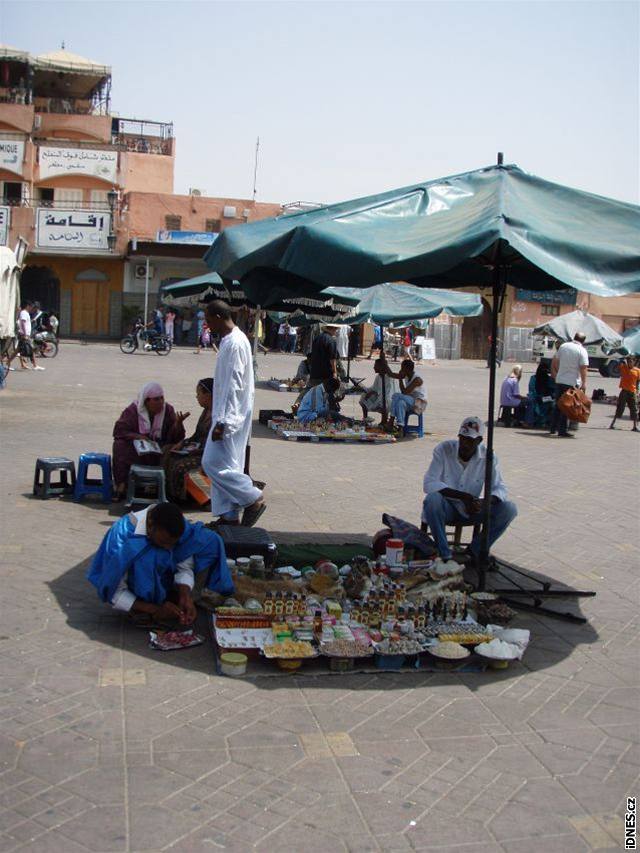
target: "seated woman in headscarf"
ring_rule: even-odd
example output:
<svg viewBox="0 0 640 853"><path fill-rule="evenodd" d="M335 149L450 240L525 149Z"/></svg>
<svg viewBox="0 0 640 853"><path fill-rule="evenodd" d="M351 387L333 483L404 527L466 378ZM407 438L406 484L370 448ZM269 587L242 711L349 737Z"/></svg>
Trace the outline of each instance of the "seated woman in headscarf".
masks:
<svg viewBox="0 0 640 853"><path fill-rule="evenodd" d="M196 389L196 400L202 408L202 412L192 435L169 448L165 456L164 466L166 474L168 495L173 499L179 501L186 501L186 485L185 478L187 473L200 468L203 451L211 426L211 418L213 387L213 378L209 377L199 380Z"/></svg>
<svg viewBox="0 0 640 853"><path fill-rule="evenodd" d="M513 366L510 374L503 382L501 387L500 402L502 409L502 420L506 428L512 426L521 427L525 415L526 403L526 397L520 394L519 383L522 373L522 366L517 364Z"/></svg>
<svg viewBox="0 0 640 853"><path fill-rule="evenodd" d="M535 374L529 380L527 403L525 421L529 427L546 427L550 425L555 396L555 383L550 374L550 365L546 362L540 362Z"/></svg>
<svg viewBox="0 0 640 853"><path fill-rule="evenodd" d="M186 520L178 507L169 503L155 504L137 513L128 513L116 522L105 535L86 576L95 587L101 600L122 612L146 614L154 620L179 622L185 625L190 624L196 619L196 609L192 594L196 575L202 575L203 586L222 595L229 595L235 590L228 567L223 542L220 536L199 522L194 524Z"/></svg>
<svg viewBox="0 0 640 853"><path fill-rule="evenodd" d="M165 402L164 391L158 383L151 382L144 385L137 399L130 404L121 414L114 427L113 434L113 471L116 487L115 500L121 500L126 493L129 470L133 464L152 466L159 466L162 462L162 448L184 439L185 433L183 422L189 417L189 413L176 412L172 406ZM154 443L159 446L160 452L148 450L138 442Z"/></svg>

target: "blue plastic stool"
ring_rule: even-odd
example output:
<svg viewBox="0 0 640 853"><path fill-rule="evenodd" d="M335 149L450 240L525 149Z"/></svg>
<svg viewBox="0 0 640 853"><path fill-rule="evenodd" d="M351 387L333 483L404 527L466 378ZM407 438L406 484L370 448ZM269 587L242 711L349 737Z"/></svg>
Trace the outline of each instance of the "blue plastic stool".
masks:
<svg viewBox="0 0 640 853"><path fill-rule="evenodd" d="M405 417L405 420L403 428L404 435L413 434L417 434L419 438L424 438L423 413L417 414L414 412L408 412ZM409 418L412 416L417 417L418 421L417 425L409 425Z"/></svg>
<svg viewBox="0 0 640 853"><path fill-rule="evenodd" d="M74 492L74 501L80 501L86 494L101 494L103 503L111 502L113 494L112 485L111 455L103 453L88 452L79 455L78 472ZM91 465L100 467L102 475L100 479L89 479L88 474Z"/></svg>

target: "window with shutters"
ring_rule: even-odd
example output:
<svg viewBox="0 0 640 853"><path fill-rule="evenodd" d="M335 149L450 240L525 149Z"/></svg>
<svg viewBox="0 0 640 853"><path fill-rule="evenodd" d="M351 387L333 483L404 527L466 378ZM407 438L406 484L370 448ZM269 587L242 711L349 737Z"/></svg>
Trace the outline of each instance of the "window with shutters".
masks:
<svg viewBox="0 0 640 853"><path fill-rule="evenodd" d="M54 188L54 200L59 205L67 205L71 207L82 207L83 203L83 189Z"/></svg>
<svg viewBox="0 0 640 853"><path fill-rule="evenodd" d="M541 307L541 315L546 316L559 316L560 312L560 306L556 304L543 304Z"/></svg>
<svg viewBox="0 0 640 853"><path fill-rule="evenodd" d="M212 233L219 233L221 229L221 219L205 219L205 231Z"/></svg>
<svg viewBox="0 0 640 853"><path fill-rule="evenodd" d="M181 230L181 217L173 215L166 215L165 218L165 229L169 231L177 231Z"/></svg>

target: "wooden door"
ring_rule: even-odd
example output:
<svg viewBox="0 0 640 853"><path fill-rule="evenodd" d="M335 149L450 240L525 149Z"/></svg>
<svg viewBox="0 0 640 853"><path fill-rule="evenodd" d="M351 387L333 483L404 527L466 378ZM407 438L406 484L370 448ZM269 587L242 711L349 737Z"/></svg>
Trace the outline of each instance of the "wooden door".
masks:
<svg viewBox="0 0 640 853"><path fill-rule="evenodd" d="M108 335L109 290L108 283L102 282L85 281L73 283L72 308L72 334L85 335Z"/></svg>

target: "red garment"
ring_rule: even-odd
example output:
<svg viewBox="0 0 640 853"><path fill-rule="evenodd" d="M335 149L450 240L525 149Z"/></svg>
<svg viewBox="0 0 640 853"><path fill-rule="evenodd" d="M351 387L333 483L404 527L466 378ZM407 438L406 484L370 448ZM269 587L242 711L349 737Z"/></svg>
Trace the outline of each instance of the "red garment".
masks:
<svg viewBox="0 0 640 853"><path fill-rule="evenodd" d="M122 413L114 426L113 434L114 438L112 456L115 485L127 484L129 471L132 464L159 466L162 458L160 454L149 454L139 455L134 447L133 440L139 435L138 414L135 401L129 405ZM177 443L186 437L183 423L178 423L176 413L173 407L167 403L165 409L165 415L160 438L158 442L161 446Z"/></svg>

